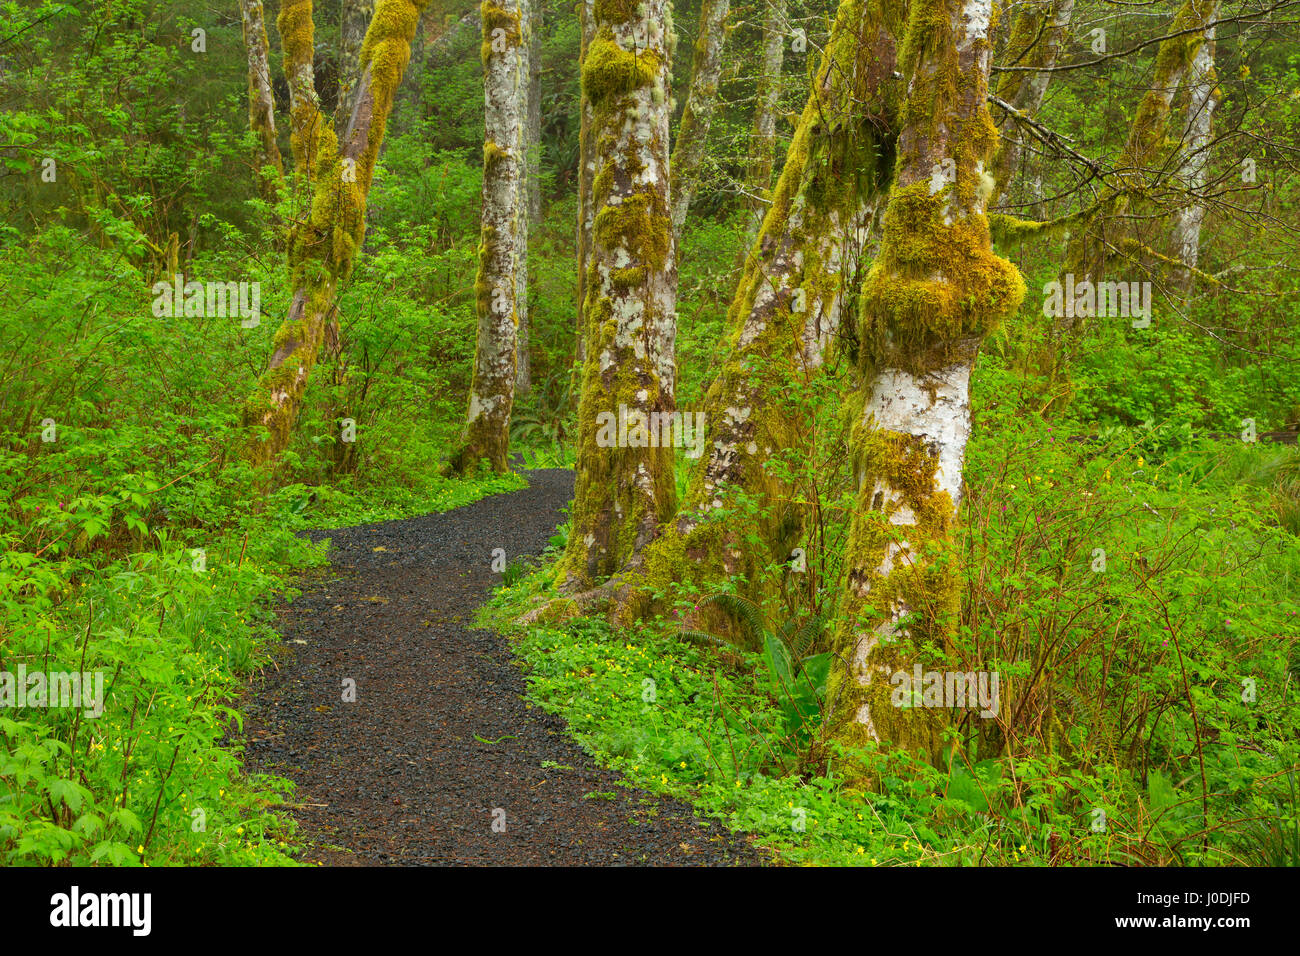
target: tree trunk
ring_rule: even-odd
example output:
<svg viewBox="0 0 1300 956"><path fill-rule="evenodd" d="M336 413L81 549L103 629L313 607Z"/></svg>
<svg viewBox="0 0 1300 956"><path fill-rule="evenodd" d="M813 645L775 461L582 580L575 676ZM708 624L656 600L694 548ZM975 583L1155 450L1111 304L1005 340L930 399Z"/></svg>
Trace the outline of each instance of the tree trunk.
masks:
<svg viewBox="0 0 1300 956"><path fill-rule="evenodd" d="M528 149L528 213L530 225L540 223L542 215L541 164L541 119L542 44L544 0L529 0L529 20L530 26L527 141Z"/></svg>
<svg viewBox="0 0 1300 956"><path fill-rule="evenodd" d="M1026 3L1016 17L1008 46L1007 66L1017 69L1002 73L996 91L998 98L1013 108L1023 117L1033 118L1040 108L1050 81L1051 73L1069 36L1069 31L1075 0L1038 0ZM1004 207L1008 200L1009 187L1020 157L1022 142L1017 137L1022 135L1008 116L1004 121L1003 133L991 170L996 187L996 208Z"/></svg>
<svg viewBox="0 0 1300 956"><path fill-rule="evenodd" d="M498 474L508 471L509 424L515 395L518 330L526 292L522 270L526 256L526 165L525 144L528 30L526 4L518 0L493 0L482 7L485 120L484 168L482 194L482 220L476 292L478 324L475 365L463 445L452 458L449 469L461 474L472 472L484 458Z"/></svg>
<svg viewBox="0 0 1300 956"><path fill-rule="evenodd" d="M584 319L588 334L579 415L577 482L568 547L558 572L564 590L581 589L618 571L634 553L643 548L673 511L675 493L672 448L651 445L645 431L653 413L671 414L675 407L676 255L669 210L670 20L667 0L646 0L637 5L595 2L595 30L582 62L582 86L591 108L587 134L593 158L591 242L586 270ZM607 427L611 418L629 424L626 442Z"/></svg>
<svg viewBox="0 0 1300 956"><path fill-rule="evenodd" d="M343 0L340 27L338 79L338 99L334 115L334 127L336 131L346 131L347 124L350 120L355 100L361 46L374 11L374 0Z"/></svg>
<svg viewBox="0 0 1300 956"><path fill-rule="evenodd" d="M534 213L534 195L539 182L538 157L540 125L540 112L535 101L540 80L539 68L533 63L540 50L540 26L534 19L534 13L540 11L541 0L520 0L521 13L525 29L525 39L520 54L523 62L520 68L522 77L521 96L523 100L524 120L521 134L520 151L522 163L517 204L520 223L517 233L516 301L518 314L515 391L519 398L527 397L531 389L531 368L529 352L531 323L528 305L528 240L530 227L540 219L540 192L537 193L538 210Z"/></svg>
<svg viewBox="0 0 1300 956"><path fill-rule="evenodd" d="M283 172L282 162L277 140L274 112L274 100L271 87L267 36L261 0L241 0L241 13L244 39L247 53L250 127L257 140L255 158L259 195L268 202L274 202ZM275 171L273 175L266 171L269 166Z"/></svg>
<svg viewBox="0 0 1300 956"><path fill-rule="evenodd" d="M1215 29L1211 25L1206 30L1192 57L1187 84L1189 94L1183 158L1178 177L1185 185L1189 194L1186 205L1176 211L1173 232L1174 255L1189 269L1181 270L1176 277L1177 286L1185 293L1190 289L1193 277L1192 270L1198 265L1200 233L1206 210L1197 195L1206 185L1206 170L1211 133L1212 116L1218 102L1217 78L1214 65L1215 47Z"/></svg>
<svg viewBox="0 0 1300 956"><path fill-rule="evenodd" d="M314 29L312 0L282 0L276 26L281 38L283 65L290 94L290 143L296 174L310 183L315 171L322 124L318 98L314 83Z"/></svg>
<svg viewBox="0 0 1300 956"><path fill-rule="evenodd" d="M690 88L682 116L670 164L672 220L675 235L679 236L696 187L711 123L718 103L718 89L731 0L703 0L700 14L699 31L694 50Z"/></svg>
<svg viewBox="0 0 1300 956"><path fill-rule="evenodd" d="M782 399L820 375L827 349L837 336L845 306L853 297L859 265L870 260L871 226L892 171L881 157L891 155L904 84L894 76L906 0L843 0L768 211L729 312L731 354L706 395L704 450L679 513L625 577L616 597L618 615L625 620L640 616L650 593L677 581L710 589L739 574L745 595L760 603L767 599L766 569L790 560L792 548L805 545L806 506L795 503L795 488L767 464L776 452L805 444L814 424ZM760 516L751 521L733 507L742 495L761 501Z"/></svg>
<svg viewBox="0 0 1300 956"><path fill-rule="evenodd" d="M594 212L592 204L592 183L595 171L591 126L591 103L584 89L580 91L580 133L578 175L578 212L576 228L577 270L577 286L574 363L576 368L585 363L587 326L584 320L586 296L587 263L590 250ZM581 33L580 64L585 64L587 53L595 34L594 0L579 0L580 29Z"/></svg>
<svg viewBox="0 0 1300 956"><path fill-rule="evenodd" d="M785 34L788 0L765 0L761 69L758 78L754 124L750 142L751 159L748 175L748 186L753 192L748 201L753 214L749 236L755 233L768 208L767 197L774 166L776 118L779 101L785 44Z"/></svg>
<svg viewBox="0 0 1300 956"><path fill-rule="evenodd" d="M1001 320L1017 310L1026 288L1015 267L992 252L985 207L993 185L984 171L998 140L986 104L992 0L911 0L904 72L911 80L899 138L896 177L885 214L881 251L861 289L861 357L865 406L850 439L860 488L846 552L847 580L836 638L838 659L829 690L833 734L848 743L894 741L915 749L936 747L942 711L892 707L887 675L910 666L911 649L930 641L942 648L959 611L960 577L952 532L961 495L965 445L970 430L969 379L982 338Z"/></svg>
<svg viewBox="0 0 1300 956"><path fill-rule="evenodd" d="M1118 165L1117 183L1071 238L1062 275L1073 274L1076 282L1101 280L1105 274L1106 261L1115 250L1123 253L1130 240L1133 198L1144 186L1159 162L1168 135L1172 103L1202 43L1189 40L1189 32L1198 39L1218 15L1219 0L1185 0L1170 26L1171 37L1160 44L1155 60L1154 74L1149 88L1140 103Z"/></svg>
<svg viewBox="0 0 1300 956"><path fill-rule="evenodd" d="M270 461L287 447L334 305L337 284L349 274L364 235L366 201L393 98L405 68L414 30L425 0L380 0L361 52L361 74L353 120L342 144L317 115L302 129L316 131L309 150L301 138L295 153L316 156L312 174L316 183L310 216L295 226L290 237L288 254L293 291L288 315L275 336L272 359L243 408L243 423L249 430L244 455L255 466ZM303 32L310 36L310 4L286 0L281 15L282 35L292 36L285 62L300 63ZM305 5L308 22L304 28L300 15Z"/></svg>

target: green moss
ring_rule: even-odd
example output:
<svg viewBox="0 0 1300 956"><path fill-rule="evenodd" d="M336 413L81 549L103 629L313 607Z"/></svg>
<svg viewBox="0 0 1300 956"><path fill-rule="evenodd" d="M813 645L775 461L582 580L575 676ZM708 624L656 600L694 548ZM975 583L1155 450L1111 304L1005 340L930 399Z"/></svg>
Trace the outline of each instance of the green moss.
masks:
<svg viewBox="0 0 1300 956"><path fill-rule="evenodd" d="M520 46L523 41L522 19L518 10L507 10L490 0L486 0L480 6L483 39L480 50L481 59L484 64L488 63L494 52L495 31L499 29L504 31L504 39L508 49Z"/></svg>
<svg viewBox="0 0 1300 956"><path fill-rule="evenodd" d="M645 284L648 274L646 267L641 266L611 270L610 280L615 289L626 289L638 287Z"/></svg>
<svg viewBox="0 0 1300 956"><path fill-rule="evenodd" d="M582 91L592 104L593 108L611 98L624 96L644 87L653 86L663 66L660 56L652 50L627 51L617 43L609 29L605 26L590 44L582 66Z"/></svg>
<svg viewBox="0 0 1300 956"><path fill-rule="evenodd" d="M910 750L937 756L947 716L943 711L895 707L888 675L910 667L924 656L923 648L942 649L959 612L961 584L959 557L950 536L955 517L951 496L937 488L938 457L915 436L873 429L858 421L852 439L858 470L871 477L862 487L846 551L853 559L842 614L847 623L837 633L836 653L849 662L862 635L880 627L895 607L908 609L891 640L878 642L865 661L870 678L864 687L846 665L835 669L828 690L835 702L833 732L842 742L858 746L869 742L866 726L855 719L865 704L878 737ZM878 572L891 548L907 541L908 560L895 556L894 568L885 576ZM872 499L878 481L900 495L897 503ZM916 516L913 524L895 526L888 517L904 506ZM865 768L841 768L852 777Z"/></svg>
<svg viewBox="0 0 1300 956"><path fill-rule="evenodd" d="M936 360L935 350L943 353L949 344L972 335L983 336L1018 309L1027 289L1016 267L993 252L987 221L981 216L961 217L949 223L952 186L931 196L928 181L895 190L885 216L885 237L880 254L864 282L859 307L862 324L862 361L870 367L900 368L920 372Z"/></svg>
<svg viewBox="0 0 1300 956"><path fill-rule="evenodd" d="M264 425L272 432L265 443L250 439L245 452L249 460L260 465L286 448L332 309L338 282L349 275L364 237L366 201L376 158L384 137L387 117L407 60L415 26L426 0L379 0L361 54L362 76L367 76L372 104L369 133L360 156L350 156L352 175L344 177L345 164L334 129L322 122L313 97L299 100L299 115L295 117L295 156L309 156L315 185L309 216L293 228L288 242L288 257L292 281L306 302L300 318L283 323L275 338L275 355L288 351L283 363L264 372L244 408L245 425ZM286 70L311 68L311 0L284 0L278 21L284 41ZM303 112L309 110L311 122L302 125Z"/></svg>
<svg viewBox="0 0 1300 956"><path fill-rule="evenodd" d="M624 248L641 267L659 271L666 267L671 245L671 222L658 197L648 192L640 192L626 197L617 205L603 205L593 222L593 235L596 241L607 249Z"/></svg>

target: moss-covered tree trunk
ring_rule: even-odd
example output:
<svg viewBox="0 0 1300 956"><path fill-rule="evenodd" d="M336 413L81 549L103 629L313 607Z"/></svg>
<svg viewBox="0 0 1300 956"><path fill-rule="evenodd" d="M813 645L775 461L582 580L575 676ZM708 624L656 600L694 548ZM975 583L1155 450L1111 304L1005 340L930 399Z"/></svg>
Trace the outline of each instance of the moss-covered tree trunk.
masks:
<svg viewBox="0 0 1300 956"><path fill-rule="evenodd" d="M592 204L592 186L595 170L592 136L590 132L592 117L591 103L585 89L580 89L579 105L580 121L577 190L576 256L577 278L574 363L577 369L585 362L587 327L584 318L586 297L587 263L590 249L594 212ZM580 21L580 49L579 70L585 62L588 49L595 35L594 0L579 0L578 10ZM571 390L580 389L581 383L577 381L571 385Z"/></svg>
<svg viewBox="0 0 1300 956"><path fill-rule="evenodd" d="M675 493L671 448L649 443L647 431L652 413L671 414L675 407L676 257L669 207L669 133L671 81L671 18L668 0L598 0L593 4L594 32L582 62L582 87L591 109L588 133L593 158L591 242L586 265L584 320L588 328L579 413L577 480L569 543L558 572L564 590L584 589L617 571L654 536L657 528L673 513ZM607 415L627 423L626 436L609 432Z"/></svg>
<svg viewBox="0 0 1300 956"><path fill-rule="evenodd" d="M1186 268L1177 271L1176 282L1185 293L1190 287L1199 258L1200 235L1206 208L1197 194L1206 187L1208 152L1211 141L1212 118L1219 98L1215 68L1215 31L1212 25L1204 31L1204 38L1193 54L1186 85L1188 91L1187 116L1179 174L1179 179L1188 192L1187 203L1175 211L1172 239L1174 255Z"/></svg>
<svg viewBox="0 0 1300 956"><path fill-rule="evenodd" d="M711 124L718 102L718 89L731 0L703 0L694 52L690 85L670 163L672 222L675 233L679 235L696 188Z"/></svg>
<svg viewBox="0 0 1300 956"><path fill-rule="evenodd" d="M352 122L341 144L331 127L320 122L319 113L295 134L295 153L315 156L310 176L315 185L310 215L290 232L288 255L293 292L288 314L275 336L271 361L243 408L243 424L249 428L244 456L255 465L268 462L287 447L305 391L334 310L337 285L349 275L364 234L366 201L391 106L408 59L411 41L424 0L379 0L361 51L361 75ZM286 1L281 13L281 30L286 39L286 66L301 60L304 33L310 38L310 4ZM305 5L307 18L305 27L300 16ZM310 146L301 140L310 135Z"/></svg>
<svg viewBox="0 0 1300 956"><path fill-rule="evenodd" d="M284 71L290 95L290 142L295 174L310 183L316 169L317 153L323 123L314 78L314 28L312 0L282 0L276 22L281 41Z"/></svg>
<svg viewBox="0 0 1300 956"><path fill-rule="evenodd" d="M835 643L840 662L833 670L829 692L833 733L851 744L875 739L932 748L943 711L892 707L888 676L916 660L909 647L932 641L942 647L959 609L960 577L953 531L962 488L965 447L970 428L969 381L980 343L990 329L1017 309L1026 289L1017 269L992 251L985 209L994 183L986 171L998 138L986 106L992 0L912 0L903 58L909 89L899 138L896 177L887 205L880 253L863 284L860 301L863 407L850 439L860 488L846 552L847 575Z"/></svg>
<svg viewBox="0 0 1300 956"><path fill-rule="evenodd" d="M526 258L526 157L527 25L521 0L488 0L482 5L485 129L481 232L476 290L477 334L475 364L463 444L451 460L450 469L460 473L471 472L483 458L500 474L508 470L509 425L515 395L518 330L526 280L522 272Z"/></svg>
<svg viewBox="0 0 1300 956"><path fill-rule="evenodd" d="M1205 39L1204 30L1217 19L1219 0L1184 0L1169 29L1170 37L1161 43L1156 54L1153 75L1138 108L1117 167L1114 184L1071 237L1062 274L1073 274L1076 284L1085 280L1096 282L1105 277L1107 260L1116 255L1129 262L1141 248L1150 246L1134 236L1135 213L1142 211L1134 205L1153 176L1160 174L1161 159L1167 148L1173 101Z"/></svg>
<svg viewBox="0 0 1300 956"><path fill-rule="evenodd" d="M541 8L541 0L520 0L521 21L524 25L525 35L521 51L521 96L524 114L520 144L521 166L517 215L520 221L516 233L516 306L518 317L517 332L515 392L519 398L526 397L531 389L530 335L531 321L528 304L528 244L529 228L536 219L533 210L533 193L538 180L537 162L540 145L540 113L535 111L535 85L540 88L540 72L535 70L533 62L538 51L540 27L534 20L534 14Z"/></svg>
<svg viewBox="0 0 1300 956"><path fill-rule="evenodd" d="M247 56L249 103L249 124L257 142L254 155L259 193L267 202L274 202L283 172L282 161L277 139L269 63L269 46L261 0L240 0L242 27Z"/></svg>
<svg viewBox="0 0 1300 956"><path fill-rule="evenodd" d="M1007 70L1001 74L996 90L997 97L1022 117L1033 118L1042 105L1053 69L1069 37L1075 0L1032 0L1021 6L1015 18L1007 50ZM996 184L996 208L1007 204L1010 184L1021 156L1023 130L1019 129L1011 118L1007 117L1004 122L1000 144L991 167L991 174Z"/></svg>
<svg viewBox="0 0 1300 956"><path fill-rule="evenodd" d="M334 117L335 131L346 131L347 124L350 120L355 100L361 47L374 10L374 0L343 0L340 25L340 36L338 66L338 96Z"/></svg>
<svg viewBox="0 0 1300 956"><path fill-rule="evenodd" d="M903 83L896 77L897 43L903 24L906 0L842 0L769 208L729 311L730 355L704 398L705 448L678 514L625 577L615 596L619 615L626 619L642 613L648 593L673 581L712 588L733 576L745 577L744 594L759 602L765 601L764 568L787 561L794 547L805 545L806 506L796 503L795 490L780 470L767 467L776 453L805 444L813 426L803 409L784 400L821 374L826 353L838 333L847 298L855 292L859 265L870 260L871 225L887 189ZM742 495L758 501L760 514L752 521L733 508Z"/></svg>
<svg viewBox="0 0 1300 956"><path fill-rule="evenodd" d="M754 121L750 141L750 162L747 178L747 186L751 191L749 202L752 212L752 223L748 236L754 235L766 212L767 201L775 160L776 124L786 39L787 0L764 0L762 55L757 83Z"/></svg>
<svg viewBox="0 0 1300 956"><path fill-rule="evenodd" d="M530 224L540 223L542 214L541 165L541 132L542 124L541 101L542 75L542 45L544 0L528 0L529 46L529 74L527 115L528 177L528 215Z"/></svg>

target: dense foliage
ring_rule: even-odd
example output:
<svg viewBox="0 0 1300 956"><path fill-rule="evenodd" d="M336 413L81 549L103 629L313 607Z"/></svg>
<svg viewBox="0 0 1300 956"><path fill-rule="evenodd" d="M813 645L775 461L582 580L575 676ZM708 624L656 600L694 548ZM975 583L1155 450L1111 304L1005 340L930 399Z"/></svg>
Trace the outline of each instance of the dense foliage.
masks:
<svg viewBox="0 0 1300 956"><path fill-rule="evenodd" d="M320 359L292 445L272 476L252 471L238 456L239 407L265 363L289 296L280 226L299 209L293 189L271 206L257 196L239 10L180 0L3 0L0 58L0 670L103 672L110 706L94 721L75 708L0 709L0 863L292 864L292 783L242 774L240 696L278 652L273 609L328 553L294 532L443 510L525 484L518 475L439 476L461 429L474 358L474 272L483 156L482 77L477 29L418 36L370 196L365 247L339 299L340 345ZM514 636L537 704L565 716L581 744L636 785L687 797L734 828L754 831L784 861L856 864L1070 863L1295 865L1300 859L1300 458L1293 445L1239 440L1247 418L1259 434L1300 428L1300 346L1294 278L1297 183L1291 152L1263 146L1256 155L1275 232L1211 214L1200 267L1230 280L1169 307L1150 330L1103 322L1089 329L1065 375L1038 289L1058 275L1063 237L1024 239L1000 251L1018 264L1033 294L979 356L960 536L965 587L957 643L911 649L928 670L996 670L1004 677L999 721L954 717L941 761L882 748L869 793L844 788L823 723L828 624L835 619L854 484L844 411L856 386L851 341L838 342L825 374L781 398L806 410L817 427L770 462L816 510L806 570L775 560L763 571L784 596L780 620L743 606L732 581L714 589L666 588L664 615L621 629L596 616L521 629L514 621L547 591L566 528L537 567L513 567L487 618ZM573 365L579 29L568 4L543 2L542 219L530 232L531 391L516 404L511 432L521 467L572 465L577 406ZM728 349L726 316L750 234L744 192L759 4L736 4L714 135L679 252L678 407L698 408ZM1040 118L1091 156L1117 152L1155 49L1142 48L1107 75L1081 70L1057 76ZM1293 42L1223 44L1219 73L1235 79L1219 113L1230 128L1256 103L1271 103L1258 142L1295 143L1300 122L1300 48ZM262 320L155 314L151 286L175 267L189 280L260 282ZM317 10L317 81L324 109L332 107L338 4ZM778 131L782 151L807 87L810 54L787 54ZM674 612L728 599L743 638L685 627ZM1028 160L1049 201L1043 219L1071 211L1067 176ZM816 51L836 5L802 0L790 9ZM1119 7L1112 46L1122 50L1153 31L1148 16ZM699 2L677 4L679 50L690 49ZM681 56L674 76L679 114L689 78ZM472 5L444 3L440 23L455 24ZM1237 169L1236 145L1214 156L1222 169ZM289 94L276 66L273 83L281 113ZM355 421L355 446L339 438L343 418Z"/></svg>

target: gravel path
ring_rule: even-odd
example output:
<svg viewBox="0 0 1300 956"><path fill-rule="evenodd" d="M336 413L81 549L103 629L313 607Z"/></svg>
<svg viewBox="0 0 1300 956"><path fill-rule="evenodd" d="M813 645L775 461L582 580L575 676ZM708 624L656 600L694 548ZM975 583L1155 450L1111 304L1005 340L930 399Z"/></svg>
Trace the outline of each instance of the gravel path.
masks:
<svg viewBox="0 0 1300 956"><path fill-rule="evenodd" d="M249 698L246 725L246 770L279 774L298 782L296 815L308 848L303 860L331 865L706 865L759 863L759 857L743 838L700 818L686 804L617 785L617 775L597 767L567 734L564 720L525 705L525 684L506 641L495 633L468 628L474 609L501 578L490 569L492 549L502 546L510 557L541 552L572 495L574 475L565 469L528 472L530 487L441 514L313 533L313 539L332 537L335 575L304 585L303 595L280 611L280 628L289 652ZM343 681L355 680L356 702L343 702ZM499 810L504 810L505 832L493 829Z"/></svg>

